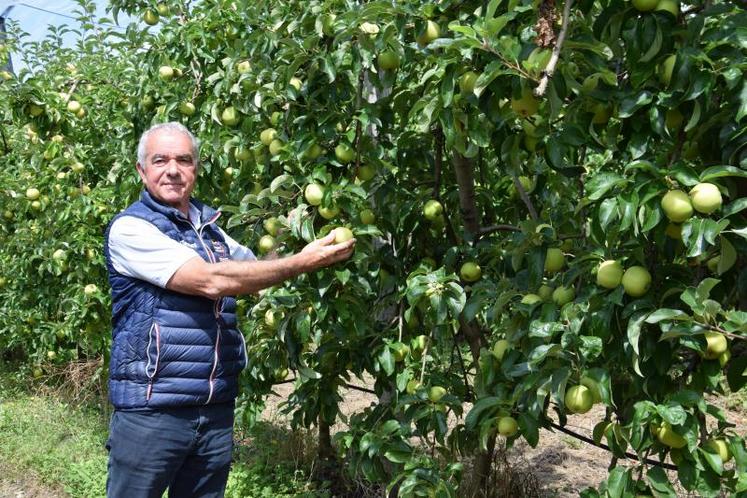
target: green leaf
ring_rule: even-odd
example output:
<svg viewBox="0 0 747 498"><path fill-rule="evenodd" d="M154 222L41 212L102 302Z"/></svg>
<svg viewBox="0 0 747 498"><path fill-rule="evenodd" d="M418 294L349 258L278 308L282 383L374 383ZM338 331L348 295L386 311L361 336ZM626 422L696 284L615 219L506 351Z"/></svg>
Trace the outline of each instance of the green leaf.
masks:
<svg viewBox="0 0 747 498"><path fill-rule="evenodd" d="M737 252L733 245L723 236L720 237L721 247L720 256L717 267L717 274L720 275L724 273L734 266L737 260Z"/></svg>
<svg viewBox="0 0 747 498"><path fill-rule="evenodd" d="M716 178L733 176L747 178L747 171L743 170L743 169L731 166L719 165L721 166L712 166L703 171L700 175L701 182L705 182Z"/></svg>
<svg viewBox="0 0 747 498"><path fill-rule="evenodd" d="M627 330L627 335L628 341L635 353L639 355L639 340L642 326L649 312L637 312L629 319Z"/></svg>
<svg viewBox="0 0 747 498"><path fill-rule="evenodd" d="M701 447L697 449L699 453L708 464L715 473L720 476L723 472L723 462L719 454L714 452L709 451Z"/></svg>
<svg viewBox="0 0 747 498"><path fill-rule="evenodd" d="M378 359L380 366L383 368L387 375L392 375L394 372L396 363L394 358L389 348L384 348Z"/></svg>
<svg viewBox="0 0 747 498"><path fill-rule="evenodd" d="M725 207L722 212L722 217L727 217L742 211L747 207L747 197L743 197L736 200L732 202Z"/></svg>
<svg viewBox="0 0 747 498"><path fill-rule="evenodd" d="M677 498L677 495L663 468L658 466L650 466L647 472L646 479L654 495L658 498Z"/></svg>
<svg viewBox="0 0 747 498"><path fill-rule="evenodd" d="M539 428L538 421L528 413L521 413L517 420L521 433L527 442L532 448L536 447L539 441Z"/></svg>
<svg viewBox="0 0 747 498"><path fill-rule="evenodd" d="M631 481L630 469L623 467L617 466L610 471L607 481L607 488L610 498L622 498Z"/></svg>
<svg viewBox="0 0 747 498"><path fill-rule="evenodd" d="M622 118L626 118L630 117L639 109L649 104L653 101L653 96L651 92L647 91L644 91L632 97L627 97L622 100L620 104L619 117Z"/></svg>
<svg viewBox="0 0 747 498"><path fill-rule="evenodd" d="M465 419L465 427L469 430L474 430L477 425L486 417L493 417L501 405L502 399L500 398L492 396L484 398L478 400L467 415Z"/></svg>
<svg viewBox="0 0 747 498"><path fill-rule="evenodd" d="M593 201L601 199L609 190L617 186L622 185L626 182L625 178L615 173L604 172L596 175L587 182L587 186L588 198Z"/></svg>
<svg viewBox="0 0 747 498"><path fill-rule="evenodd" d="M654 324L660 321L665 320L685 320L691 317L681 310L673 309L661 308L652 313L645 319L646 323Z"/></svg>

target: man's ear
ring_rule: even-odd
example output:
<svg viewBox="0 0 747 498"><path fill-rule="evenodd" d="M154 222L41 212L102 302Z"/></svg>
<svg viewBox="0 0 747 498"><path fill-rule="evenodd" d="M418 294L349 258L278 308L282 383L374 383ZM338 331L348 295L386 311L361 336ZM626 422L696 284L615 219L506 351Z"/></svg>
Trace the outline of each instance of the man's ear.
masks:
<svg viewBox="0 0 747 498"><path fill-rule="evenodd" d="M138 162L137 164L136 162L136 168L139 175L141 179L144 184L146 183L146 180L143 166Z"/></svg>

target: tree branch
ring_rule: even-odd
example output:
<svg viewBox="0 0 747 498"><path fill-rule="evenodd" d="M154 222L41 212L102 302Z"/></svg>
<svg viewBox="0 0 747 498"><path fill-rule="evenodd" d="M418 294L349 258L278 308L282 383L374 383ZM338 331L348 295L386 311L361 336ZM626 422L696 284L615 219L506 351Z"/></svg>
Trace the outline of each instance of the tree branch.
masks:
<svg viewBox="0 0 747 498"><path fill-rule="evenodd" d="M518 179L516 175L511 174L512 180L517 191L520 197L526 206L533 220L537 220L538 216L537 212L530 199L526 191L521 183Z"/></svg>
<svg viewBox="0 0 747 498"><path fill-rule="evenodd" d="M553 75L560 56L561 49L567 33L570 17L570 10L574 0L566 0L564 4L562 26L557 41L554 47L550 58L538 85L534 91L535 96L539 97L543 96L546 91L549 80Z"/></svg>
<svg viewBox="0 0 747 498"><path fill-rule="evenodd" d="M497 225L492 225L481 228L479 235L482 236L490 234L494 232L501 231L520 231L521 229L517 226L505 224L495 224Z"/></svg>

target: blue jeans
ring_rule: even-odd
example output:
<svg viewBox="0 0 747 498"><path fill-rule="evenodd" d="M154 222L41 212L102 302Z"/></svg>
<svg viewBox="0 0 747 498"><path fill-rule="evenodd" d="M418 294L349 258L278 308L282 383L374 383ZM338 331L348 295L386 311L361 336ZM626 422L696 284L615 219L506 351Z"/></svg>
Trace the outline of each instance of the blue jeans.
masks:
<svg viewBox="0 0 747 498"><path fill-rule="evenodd" d="M115 411L112 417L109 437L105 446L109 452L107 498L160 498L168 487L170 498L218 498L223 497L231 463L233 440L233 402L224 404L143 411Z"/></svg>

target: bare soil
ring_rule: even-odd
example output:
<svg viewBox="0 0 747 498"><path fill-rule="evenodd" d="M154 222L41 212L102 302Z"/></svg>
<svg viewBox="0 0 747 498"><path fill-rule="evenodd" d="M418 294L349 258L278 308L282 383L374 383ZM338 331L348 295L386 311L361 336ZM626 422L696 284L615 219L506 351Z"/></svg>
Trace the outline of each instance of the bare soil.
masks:
<svg viewBox="0 0 747 498"><path fill-rule="evenodd" d="M44 485L33 475L28 475L22 476L15 473L10 469L0 463L0 498L63 498L69 496L60 489L54 489Z"/></svg>

